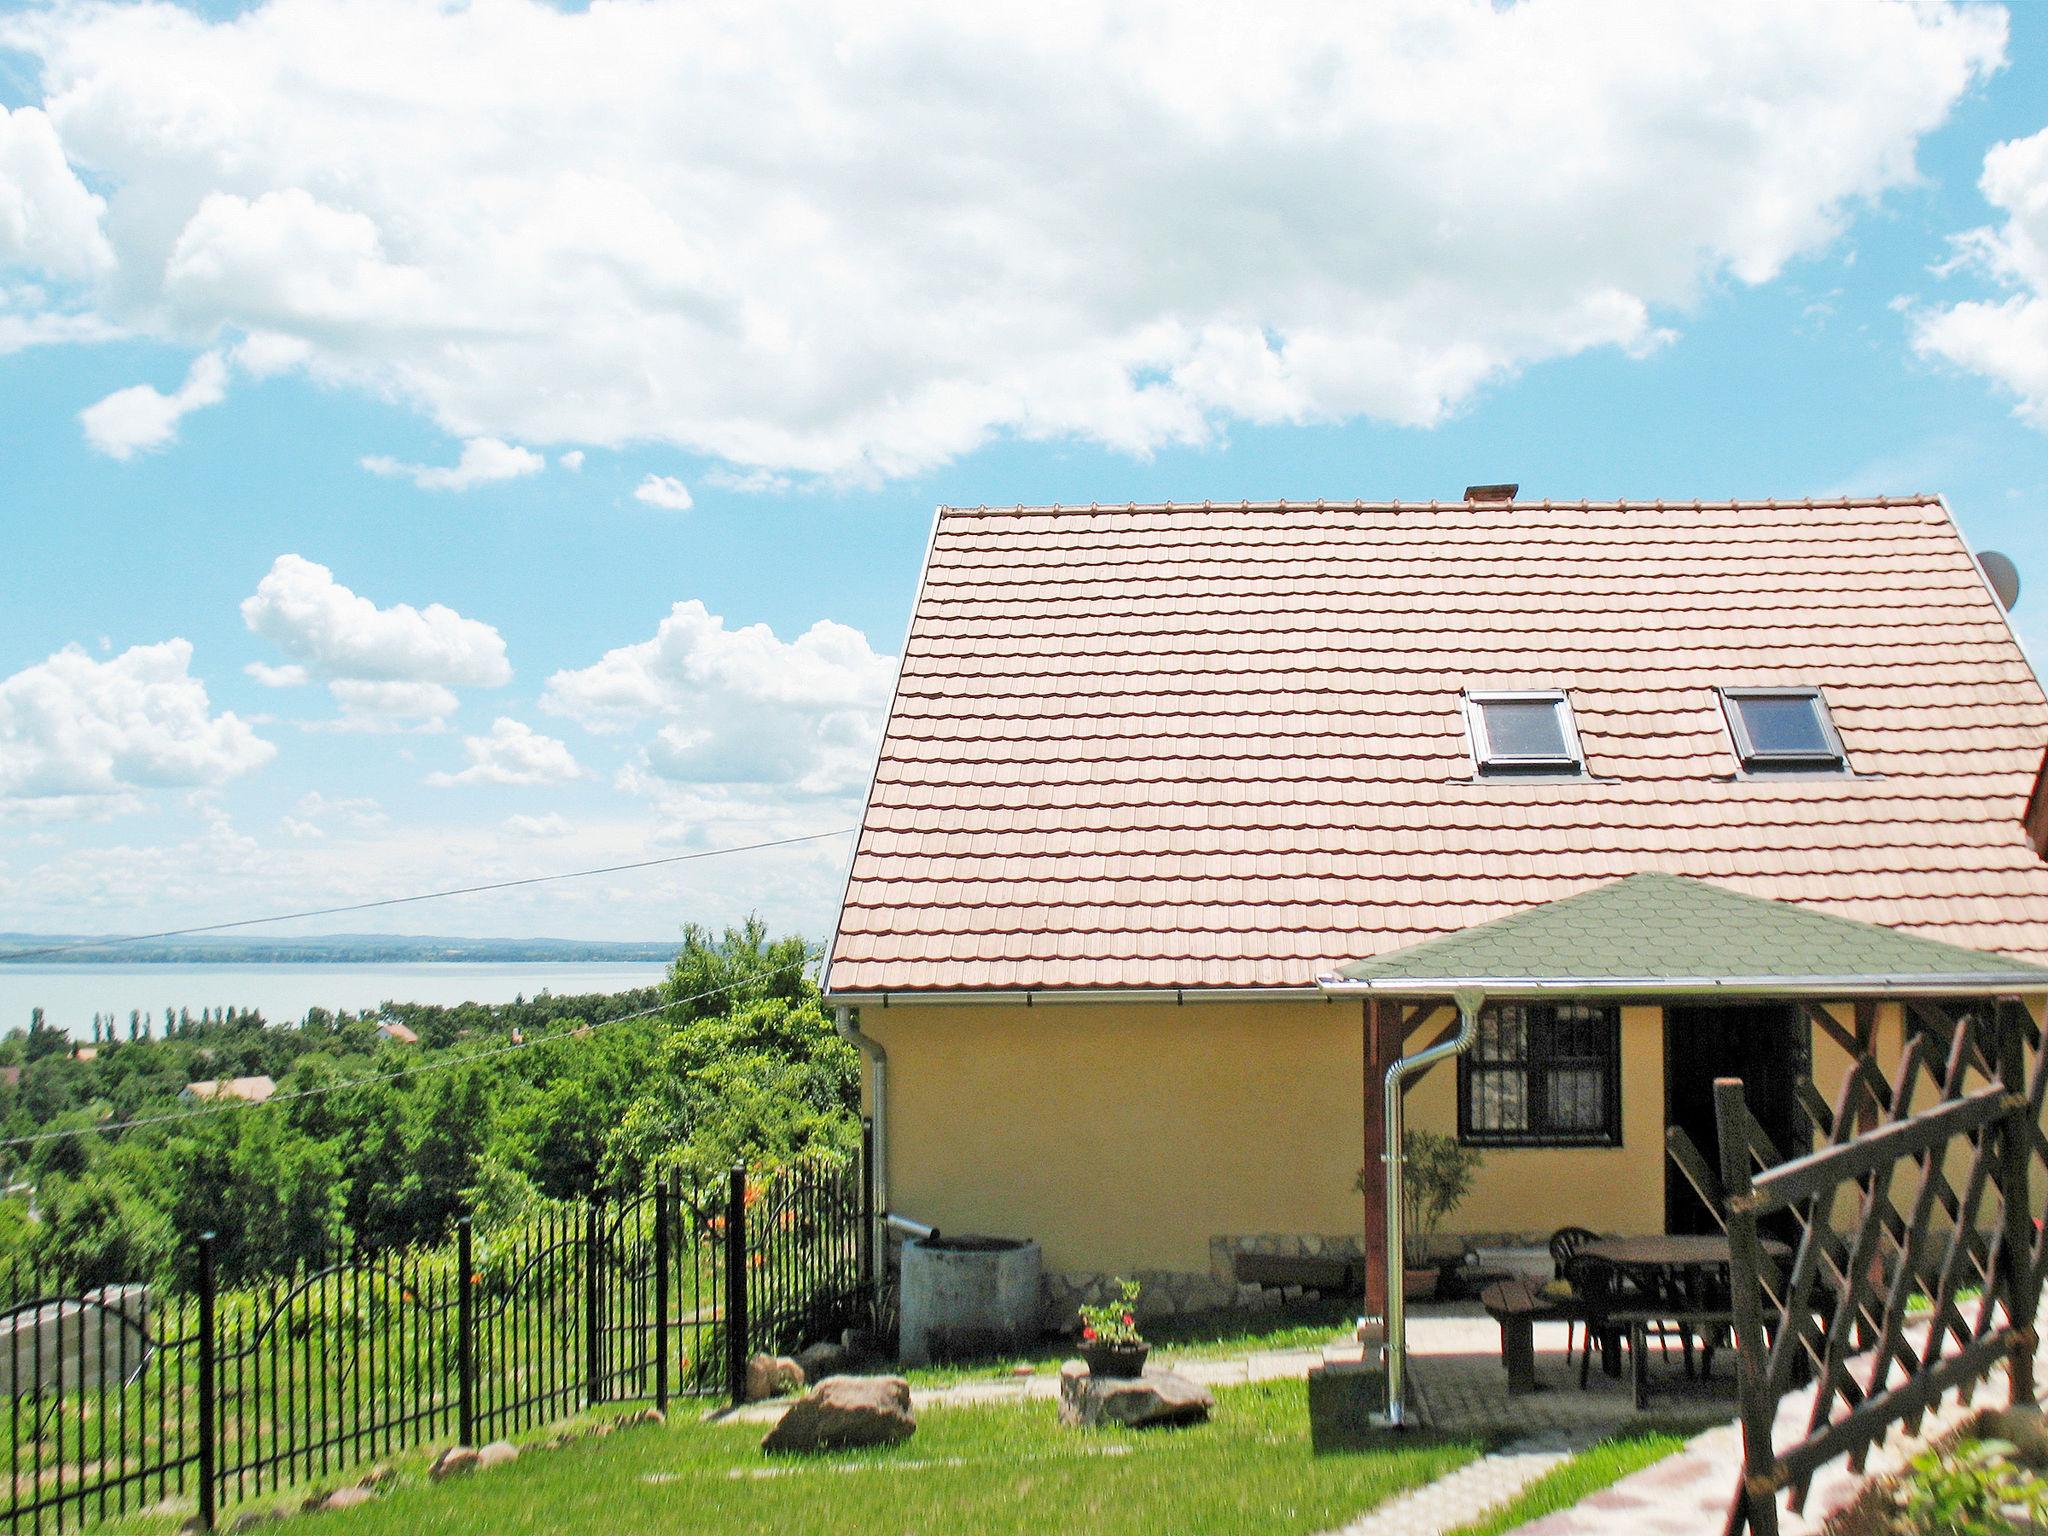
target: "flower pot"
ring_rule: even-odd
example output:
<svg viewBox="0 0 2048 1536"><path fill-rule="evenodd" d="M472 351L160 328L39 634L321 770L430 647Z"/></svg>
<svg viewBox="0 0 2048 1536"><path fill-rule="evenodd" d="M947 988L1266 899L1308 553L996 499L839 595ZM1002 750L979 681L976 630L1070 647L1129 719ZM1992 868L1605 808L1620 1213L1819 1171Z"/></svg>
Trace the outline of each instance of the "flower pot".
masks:
<svg viewBox="0 0 2048 1536"><path fill-rule="evenodd" d="M1149 1344L1086 1343L1080 1352L1092 1375L1107 1378L1136 1378L1142 1375L1149 1352Z"/></svg>
<svg viewBox="0 0 2048 1536"><path fill-rule="evenodd" d="M1411 1301L1431 1300L1436 1295L1440 1277L1440 1267L1433 1265L1404 1268L1404 1296Z"/></svg>

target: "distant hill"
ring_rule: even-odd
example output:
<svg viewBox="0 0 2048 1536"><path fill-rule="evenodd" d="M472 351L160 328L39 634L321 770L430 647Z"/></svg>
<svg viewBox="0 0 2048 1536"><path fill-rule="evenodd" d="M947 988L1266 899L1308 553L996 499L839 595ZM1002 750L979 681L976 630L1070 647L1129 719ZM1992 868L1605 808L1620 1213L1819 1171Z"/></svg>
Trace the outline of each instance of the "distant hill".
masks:
<svg viewBox="0 0 2048 1536"><path fill-rule="evenodd" d="M193 936L129 943L106 943L108 936L0 932L0 964L186 964L490 962L667 962L677 952L679 941L603 941L545 938L470 938L373 934L341 934L283 938Z"/></svg>

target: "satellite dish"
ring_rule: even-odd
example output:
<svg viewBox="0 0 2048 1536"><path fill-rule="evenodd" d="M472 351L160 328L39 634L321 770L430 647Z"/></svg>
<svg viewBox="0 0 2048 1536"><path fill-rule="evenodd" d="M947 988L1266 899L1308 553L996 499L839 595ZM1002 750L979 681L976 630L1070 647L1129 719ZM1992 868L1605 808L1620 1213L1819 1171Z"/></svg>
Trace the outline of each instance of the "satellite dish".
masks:
<svg viewBox="0 0 2048 1536"><path fill-rule="evenodd" d="M2013 561L2001 552L1987 550L1978 556L1978 563L1985 577L2004 608L2010 610L2015 606L2021 591L2020 575Z"/></svg>

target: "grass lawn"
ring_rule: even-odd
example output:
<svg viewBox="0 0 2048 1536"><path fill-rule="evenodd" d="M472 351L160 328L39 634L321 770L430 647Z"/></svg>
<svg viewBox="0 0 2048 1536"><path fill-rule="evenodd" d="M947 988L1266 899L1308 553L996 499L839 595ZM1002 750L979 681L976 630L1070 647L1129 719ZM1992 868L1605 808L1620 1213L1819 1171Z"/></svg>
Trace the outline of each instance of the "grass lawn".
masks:
<svg viewBox="0 0 2048 1536"><path fill-rule="evenodd" d="M1265 1313L1228 1312L1148 1321L1143 1331L1152 1346L1154 1362L1163 1366L1173 1360L1226 1358L1263 1351L1318 1347L1350 1334L1356 1322L1356 1303L1311 1300ZM1030 1365L1035 1372L1055 1372L1060 1362L1077 1354L1078 1346L1072 1339L1046 1341L1037 1349L1005 1359L958 1366L938 1365L907 1370L903 1373L916 1389L1011 1375L1018 1365Z"/></svg>
<svg viewBox="0 0 2048 1536"><path fill-rule="evenodd" d="M1210 1424L1175 1432L1062 1429L1051 1403L927 1409L914 1439L899 1447L810 1458L767 1458L758 1449L762 1425L705 1423L687 1418L527 1455L509 1467L437 1486L409 1482L362 1509L317 1516L317 1529L335 1536L411 1536L415 1533L654 1536L744 1532L778 1536L860 1536L864 1533L986 1533L997 1536L1086 1531L1092 1536L1203 1536L1289 1536L1329 1530L1401 1491L1445 1474L1479 1454L1479 1443L1407 1437L1372 1452L1316 1457L1309 1449L1305 1383L1286 1381L1227 1389Z"/></svg>
<svg viewBox="0 0 2048 1536"><path fill-rule="evenodd" d="M1680 1449L1689 1434L1649 1431L1620 1434L1595 1444L1532 1482L1520 1494L1476 1521L1458 1528L1448 1536L1496 1536L1554 1511L1569 1506Z"/></svg>

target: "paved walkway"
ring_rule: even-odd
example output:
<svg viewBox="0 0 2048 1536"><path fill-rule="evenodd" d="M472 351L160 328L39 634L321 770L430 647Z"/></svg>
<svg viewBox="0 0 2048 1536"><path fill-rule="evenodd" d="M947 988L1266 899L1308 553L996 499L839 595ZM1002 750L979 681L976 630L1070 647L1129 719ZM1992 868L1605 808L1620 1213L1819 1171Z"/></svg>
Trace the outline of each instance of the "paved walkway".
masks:
<svg viewBox="0 0 2048 1536"><path fill-rule="evenodd" d="M1438 1536L1471 1522L1494 1507L1511 1499L1530 1483L1590 1444L1599 1433L1553 1431L1518 1439L1435 1482L1413 1490L1359 1517L1329 1536Z"/></svg>

